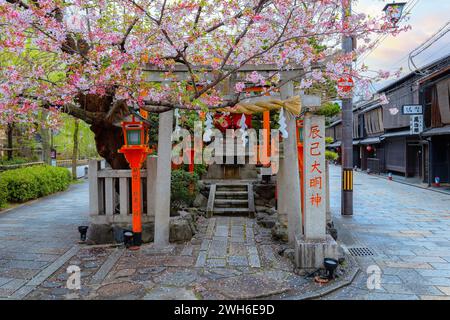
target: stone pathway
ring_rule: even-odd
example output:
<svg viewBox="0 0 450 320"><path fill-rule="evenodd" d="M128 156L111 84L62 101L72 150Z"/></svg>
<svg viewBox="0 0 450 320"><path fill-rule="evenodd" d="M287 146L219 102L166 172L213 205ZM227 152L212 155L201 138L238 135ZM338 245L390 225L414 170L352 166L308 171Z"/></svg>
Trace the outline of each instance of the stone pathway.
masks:
<svg viewBox="0 0 450 320"><path fill-rule="evenodd" d="M195 267L224 267L228 266L233 267L247 267L260 268L261 266L259 254L255 243L254 232L254 219L239 217L216 217L209 220L208 226L205 237L201 243L200 252L197 258Z"/></svg>
<svg viewBox="0 0 450 320"><path fill-rule="evenodd" d="M77 230L77 226L87 223L88 205L87 199L88 195L88 184L84 182L70 186L69 191L50 196L24 205L6 212L0 212L0 299L9 297L22 298L65 263L78 250L76 245L80 235Z"/></svg>
<svg viewBox="0 0 450 320"><path fill-rule="evenodd" d="M306 293L310 294L325 288L295 273L293 264L288 258L279 254L286 246L272 239L271 230L260 225L253 219L242 217L216 217L209 219L199 216L197 223L198 232L190 242L172 245L163 249L154 248L152 244L146 244L138 251L129 251L122 247L79 245L78 225L86 224L88 219L88 183L72 185L69 191L39 200L0 214L0 299L28 299L32 300L51 299L249 299L299 299ZM68 267L79 268L81 289L70 289L67 284L72 278L67 271ZM339 285L338 280L329 285Z"/></svg>
<svg viewBox="0 0 450 320"><path fill-rule="evenodd" d="M339 240L348 248L364 247L372 250L373 256L357 257L362 271L352 285L325 298L328 299L385 299L389 300L402 299L450 299L450 195L443 194L391 181L363 173L355 173L354 217L340 217L340 167L330 166L331 186L331 204L333 219L338 230ZM381 288L372 291L366 287L369 275L366 271L369 266L379 267L381 271Z"/></svg>

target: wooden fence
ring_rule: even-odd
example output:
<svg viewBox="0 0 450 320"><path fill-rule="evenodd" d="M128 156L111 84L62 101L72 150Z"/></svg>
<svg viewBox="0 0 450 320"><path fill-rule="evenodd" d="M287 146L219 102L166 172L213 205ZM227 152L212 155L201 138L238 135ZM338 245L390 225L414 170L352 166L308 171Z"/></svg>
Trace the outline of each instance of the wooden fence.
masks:
<svg viewBox="0 0 450 320"><path fill-rule="evenodd" d="M89 160L89 187L90 219L91 223L98 224L124 224L131 223L131 170L116 170L105 168L100 160ZM153 221L155 212L154 207L154 198L156 174L156 157L147 157L146 168L141 170L141 197L142 219L143 223Z"/></svg>

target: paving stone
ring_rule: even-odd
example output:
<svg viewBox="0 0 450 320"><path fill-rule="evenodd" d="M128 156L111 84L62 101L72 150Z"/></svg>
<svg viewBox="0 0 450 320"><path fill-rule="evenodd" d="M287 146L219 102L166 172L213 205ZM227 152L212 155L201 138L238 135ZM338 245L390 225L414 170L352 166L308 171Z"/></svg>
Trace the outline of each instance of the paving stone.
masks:
<svg viewBox="0 0 450 320"><path fill-rule="evenodd" d="M228 264L231 266L247 266L249 265L248 260L246 256L229 256L227 259Z"/></svg>
<svg viewBox="0 0 450 320"><path fill-rule="evenodd" d="M226 259L212 258L211 258L206 261L206 266L209 267L225 267L226 265Z"/></svg>
<svg viewBox="0 0 450 320"><path fill-rule="evenodd" d="M47 264L48 266L48 262L36 261L13 260L8 260L3 266L2 264L2 268L26 269L39 269L44 268Z"/></svg>
<svg viewBox="0 0 450 320"><path fill-rule="evenodd" d="M232 237L230 238L230 242L235 243L240 243L244 244L245 242L245 240L243 236L241 237Z"/></svg>
<svg viewBox="0 0 450 320"><path fill-rule="evenodd" d="M132 276L136 271L136 269L122 269L115 272L114 275L115 278L128 277Z"/></svg>
<svg viewBox="0 0 450 320"><path fill-rule="evenodd" d="M260 260L257 248L254 246L247 246L249 261L250 266L256 268L262 267L261 266Z"/></svg>
<svg viewBox="0 0 450 320"><path fill-rule="evenodd" d="M140 295L144 295L144 289L142 285L134 283L128 282L119 282L117 283L113 283L102 286L96 291L100 299L109 299L116 298L127 295L132 294Z"/></svg>
<svg viewBox="0 0 450 320"><path fill-rule="evenodd" d="M196 262L195 267L204 267L206 263L207 255L206 251L200 251L197 258Z"/></svg>
<svg viewBox="0 0 450 320"><path fill-rule="evenodd" d="M229 250L229 254L235 256L246 256L247 254L247 249L245 245L240 243L230 243Z"/></svg>
<svg viewBox="0 0 450 320"><path fill-rule="evenodd" d="M158 276L154 277L154 281L159 284L165 286L169 286L184 287L188 285L197 280L198 276L196 272L192 270L181 270L177 271L166 271Z"/></svg>
<svg viewBox="0 0 450 320"><path fill-rule="evenodd" d="M208 254L208 257L211 258L216 258L225 257L227 254L227 247L228 243L223 241L212 241L210 247Z"/></svg>
<svg viewBox="0 0 450 320"><path fill-rule="evenodd" d="M265 297L285 292L290 289L286 284L269 278L262 275L244 275L240 276L216 280L205 283L204 286L209 289L219 293L231 299L253 299Z"/></svg>
<svg viewBox="0 0 450 320"><path fill-rule="evenodd" d="M13 280L12 278L6 278L0 277L0 287L5 284Z"/></svg>
<svg viewBox="0 0 450 320"><path fill-rule="evenodd" d="M192 256L193 252L193 246L191 245L186 245L183 249L180 254L182 256Z"/></svg>
<svg viewBox="0 0 450 320"><path fill-rule="evenodd" d="M196 300L197 298L193 291L184 288L166 287L158 287L153 290L145 295L143 298L145 300Z"/></svg>
<svg viewBox="0 0 450 320"><path fill-rule="evenodd" d="M205 239L204 239L201 244L200 250L202 251L204 250L208 250L211 242L211 240Z"/></svg>
<svg viewBox="0 0 450 320"><path fill-rule="evenodd" d="M223 237L227 237L228 235L228 226L224 226L218 225L216 228L215 233L214 231L214 236Z"/></svg>

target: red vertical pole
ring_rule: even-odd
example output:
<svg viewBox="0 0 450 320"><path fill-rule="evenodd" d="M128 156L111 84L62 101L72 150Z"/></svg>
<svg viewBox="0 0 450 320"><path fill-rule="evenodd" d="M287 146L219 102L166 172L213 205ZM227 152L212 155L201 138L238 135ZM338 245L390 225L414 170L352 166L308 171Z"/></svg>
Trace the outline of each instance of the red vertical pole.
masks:
<svg viewBox="0 0 450 320"><path fill-rule="evenodd" d="M140 173L140 168L133 167L132 170L132 226L134 245L140 245L142 241L142 232L141 209L141 196Z"/></svg>
<svg viewBox="0 0 450 320"><path fill-rule="evenodd" d="M188 151L189 153L190 160L189 165L189 171L190 173L194 173L194 149L191 149Z"/></svg>

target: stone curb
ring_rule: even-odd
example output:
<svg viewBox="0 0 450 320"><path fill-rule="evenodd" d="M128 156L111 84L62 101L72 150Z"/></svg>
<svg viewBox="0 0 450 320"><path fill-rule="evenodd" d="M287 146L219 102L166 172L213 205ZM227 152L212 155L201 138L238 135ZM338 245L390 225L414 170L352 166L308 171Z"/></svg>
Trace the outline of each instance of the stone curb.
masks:
<svg viewBox="0 0 450 320"><path fill-rule="evenodd" d="M345 277L344 280L338 282L332 285L318 290L311 293L307 293L294 296L285 297L283 300L309 300L321 298L349 285L352 283L360 271L359 265L352 256L347 255L346 259L351 260L352 267L353 265L354 267L350 274Z"/></svg>
<svg viewBox="0 0 450 320"><path fill-rule="evenodd" d="M446 195L450 195L450 192L442 191L438 190L428 187L422 186L412 183L410 183L393 179L394 180L390 180L386 177L381 175L373 174L369 174L365 172L359 171L357 172L364 174L365 174L369 176L384 180L388 180L388 181L395 182L401 184L418 188L425 190L434 192Z"/></svg>

